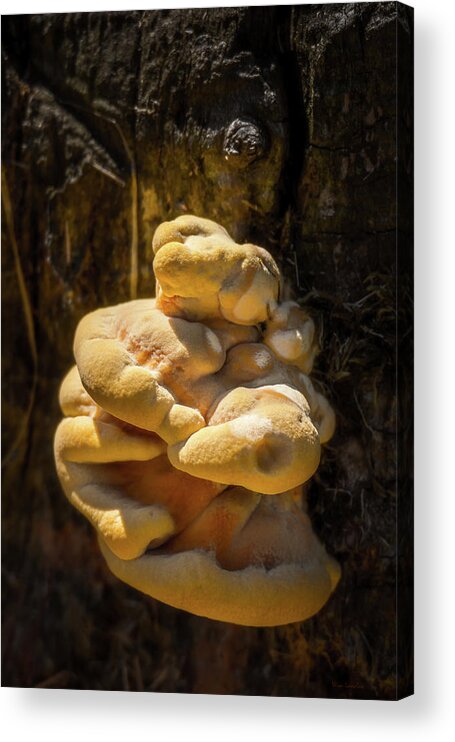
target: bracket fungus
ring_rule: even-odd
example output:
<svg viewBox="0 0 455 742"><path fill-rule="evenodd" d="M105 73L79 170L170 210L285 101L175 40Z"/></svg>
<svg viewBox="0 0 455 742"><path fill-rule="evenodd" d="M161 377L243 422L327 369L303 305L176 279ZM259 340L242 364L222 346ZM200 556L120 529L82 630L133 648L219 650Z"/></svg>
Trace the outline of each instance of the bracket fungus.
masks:
<svg viewBox="0 0 455 742"><path fill-rule="evenodd" d="M237 245L222 227L205 219L183 215L158 227L153 240L156 298L136 300L91 312L80 321L73 344L76 363L61 384L60 403L64 416L55 435L55 454L58 474L68 499L95 527L107 565L119 579L165 603L205 617L251 626L272 626L303 620L315 614L325 603L339 580L340 570L313 533L301 489L318 468L321 446L334 432L334 414L325 398L315 390L309 378L316 350L313 320L294 302L280 302L280 272L269 252L252 244Z"/></svg>

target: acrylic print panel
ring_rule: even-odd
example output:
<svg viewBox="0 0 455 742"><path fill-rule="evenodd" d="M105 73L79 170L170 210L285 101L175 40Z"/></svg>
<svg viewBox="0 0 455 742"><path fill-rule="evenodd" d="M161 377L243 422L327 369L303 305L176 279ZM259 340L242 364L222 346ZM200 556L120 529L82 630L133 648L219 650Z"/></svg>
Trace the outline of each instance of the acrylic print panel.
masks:
<svg viewBox="0 0 455 742"><path fill-rule="evenodd" d="M3 684L7 686L393 700L412 694L412 132L413 10L395 2L9 16L3 19L4 100L2 195L3 217L3 524L4 564Z"/></svg>

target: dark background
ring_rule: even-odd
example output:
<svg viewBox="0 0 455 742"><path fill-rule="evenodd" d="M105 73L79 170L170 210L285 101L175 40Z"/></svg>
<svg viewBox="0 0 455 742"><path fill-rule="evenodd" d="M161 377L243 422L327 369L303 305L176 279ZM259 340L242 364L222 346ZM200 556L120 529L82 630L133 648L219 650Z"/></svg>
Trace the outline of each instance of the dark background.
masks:
<svg viewBox="0 0 455 742"><path fill-rule="evenodd" d="M412 523L411 486L412 384L410 361L412 333L412 10L393 3L352 4L18 16L3 17L2 320L3 394L3 685L40 687L393 699L412 690ZM298 299L313 309L323 340L314 375L336 409L338 426L308 493L314 529L342 567L342 580L328 604L311 621L272 629L249 629L199 618L158 603L125 586L108 573L89 525L64 499L53 468L52 437L60 416L57 402L58 384L72 362L72 337L78 321L89 309L153 294L151 237L158 223L187 212L219 221L239 240L256 241L274 253Z"/></svg>

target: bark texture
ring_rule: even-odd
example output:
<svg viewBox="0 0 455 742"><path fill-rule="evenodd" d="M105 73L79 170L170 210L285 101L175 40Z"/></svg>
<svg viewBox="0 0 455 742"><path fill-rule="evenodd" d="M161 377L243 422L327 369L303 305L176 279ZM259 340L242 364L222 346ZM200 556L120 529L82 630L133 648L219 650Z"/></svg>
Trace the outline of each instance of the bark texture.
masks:
<svg viewBox="0 0 455 742"><path fill-rule="evenodd" d="M409 364L411 336L412 170L412 10L387 3L18 16L3 18L3 455L3 558L4 572L3 681L5 685L235 694L375 698L395 698L410 691L412 682L412 641L410 634L411 567L409 458L412 409ZM322 347L315 373L337 412L338 427L309 490L310 515L322 540L343 566L342 582L325 608L309 622L273 629L250 629L204 620L164 606L123 585L107 572L90 527L63 497L54 470L51 441L59 418L57 386L72 362L72 337L79 318L94 308L153 293L151 239L157 224L187 211L218 221L238 240L256 241L274 253L298 299L312 309L321 329ZM399 609L402 630L394 630Z"/></svg>

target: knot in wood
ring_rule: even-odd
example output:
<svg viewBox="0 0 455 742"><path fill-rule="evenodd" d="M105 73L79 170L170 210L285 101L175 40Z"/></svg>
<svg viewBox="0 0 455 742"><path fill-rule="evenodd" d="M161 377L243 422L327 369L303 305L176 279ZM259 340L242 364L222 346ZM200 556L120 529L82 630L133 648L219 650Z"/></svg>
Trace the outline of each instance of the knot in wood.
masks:
<svg viewBox="0 0 455 742"><path fill-rule="evenodd" d="M247 166L262 156L263 156L268 146L266 133L260 125L254 121L243 119L235 119L229 126L226 131L223 146L223 150L226 160L236 167L242 168Z"/></svg>

